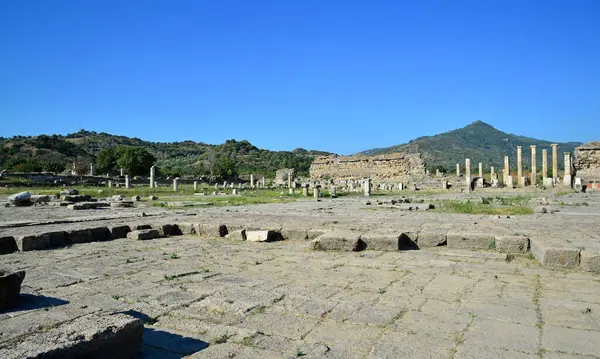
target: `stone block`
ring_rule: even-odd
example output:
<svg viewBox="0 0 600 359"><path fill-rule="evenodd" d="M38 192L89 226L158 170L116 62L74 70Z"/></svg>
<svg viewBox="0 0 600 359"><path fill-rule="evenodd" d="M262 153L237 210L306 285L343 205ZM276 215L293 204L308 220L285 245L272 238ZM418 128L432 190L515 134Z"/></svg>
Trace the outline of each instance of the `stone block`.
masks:
<svg viewBox="0 0 600 359"><path fill-rule="evenodd" d="M19 250L18 249L18 248L14 237L10 236L6 236L4 237L0 237L0 254L7 254L12 253Z"/></svg>
<svg viewBox="0 0 600 359"><path fill-rule="evenodd" d="M134 225L130 225L131 232L132 231L140 230L153 229L152 226L153 225L148 224L132 224Z"/></svg>
<svg viewBox="0 0 600 359"><path fill-rule="evenodd" d="M359 251L366 248L366 244L361 239L361 233L347 230L335 230L324 233L320 236L312 241L311 242L311 247L316 250L352 251Z"/></svg>
<svg viewBox="0 0 600 359"><path fill-rule="evenodd" d="M288 228L282 228L281 230L281 234L284 240L298 240L303 241L308 239L307 231L306 229Z"/></svg>
<svg viewBox="0 0 600 359"><path fill-rule="evenodd" d="M87 228L83 229L81 229L71 230L67 231L68 238L70 239L71 243L83 243L92 242L92 236L91 229Z"/></svg>
<svg viewBox="0 0 600 359"><path fill-rule="evenodd" d="M0 350L0 357L5 359L28 358L86 358L95 359L104 358L125 359L137 357L141 344L144 332L143 321L125 314L108 315L104 314L90 314L53 327L31 333L13 344Z"/></svg>
<svg viewBox="0 0 600 359"><path fill-rule="evenodd" d="M307 239L309 240L313 240L327 232L331 232L332 230L333 229L313 228L315 229L311 229L307 230Z"/></svg>
<svg viewBox="0 0 600 359"><path fill-rule="evenodd" d="M131 230L129 226L127 225L113 225L108 227L108 230L112 239L125 238L127 237L127 235Z"/></svg>
<svg viewBox="0 0 600 359"><path fill-rule="evenodd" d="M160 234L161 238L163 236L168 236L181 235L183 234L178 225L176 224L159 224L155 225L152 225L152 228L158 230Z"/></svg>
<svg viewBox="0 0 600 359"><path fill-rule="evenodd" d="M600 250L582 250L580 253L580 261L581 269L585 271L596 273L600 273Z"/></svg>
<svg viewBox="0 0 600 359"><path fill-rule="evenodd" d="M551 242L545 239L540 240L530 239L531 253L543 266L555 269L576 268L580 263L580 250L578 249L563 243Z"/></svg>
<svg viewBox="0 0 600 359"><path fill-rule="evenodd" d="M25 271L12 272L0 270L0 312L13 307L17 305L21 289L21 285L23 280L25 276Z"/></svg>
<svg viewBox="0 0 600 359"><path fill-rule="evenodd" d="M489 249L495 242L495 237L490 231L486 232L482 231L464 230L450 230L447 235L447 245L449 248L472 249Z"/></svg>
<svg viewBox="0 0 600 359"><path fill-rule="evenodd" d="M222 224L196 224L195 229L197 235L207 237L225 237L228 233L228 229L226 225Z"/></svg>
<svg viewBox="0 0 600 359"><path fill-rule="evenodd" d="M278 231L272 230L261 230L257 231L247 231L246 234L247 241L252 242L270 242L283 240L282 234Z"/></svg>
<svg viewBox="0 0 600 359"><path fill-rule="evenodd" d="M447 244L447 230L439 229L439 230L431 228L432 229L428 229L419 231L418 236L417 243L419 247L431 247L442 246Z"/></svg>
<svg viewBox="0 0 600 359"><path fill-rule="evenodd" d="M244 241L247 239L246 234L246 230L244 229L237 229L239 230L235 230L229 231L229 232L226 236L227 239L242 241Z"/></svg>
<svg viewBox="0 0 600 359"><path fill-rule="evenodd" d="M370 232L364 234L360 236L360 240L365 243L367 249L381 251L396 251L400 250L400 241L401 233L393 232Z"/></svg>
<svg viewBox="0 0 600 359"><path fill-rule="evenodd" d="M129 239L140 240L147 240L156 238L160 237L160 233L158 230L154 229L145 229L143 230L138 230L132 231L127 234L127 238Z"/></svg>
<svg viewBox="0 0 600 359"><path fill-rule="evenodd" d="M526 253L529 247L529 240L527 237L516 235L500 235L495 237L495 247L497 251L505 253Z"/></svg>
<svg viewBox="0 0 600 359"><path fill-rule="evenodd" d="M20 236L16 238L17 245L20 251L40 250L58 247L67 245L71 243L68 237L66 232L62 231L58 231L54 232L48 232L36 235Z"/></svg>

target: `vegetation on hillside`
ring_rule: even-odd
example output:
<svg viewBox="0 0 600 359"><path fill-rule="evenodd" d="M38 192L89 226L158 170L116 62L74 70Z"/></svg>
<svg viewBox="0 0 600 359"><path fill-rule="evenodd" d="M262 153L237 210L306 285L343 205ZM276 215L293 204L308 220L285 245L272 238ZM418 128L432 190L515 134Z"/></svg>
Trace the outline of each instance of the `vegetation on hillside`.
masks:
<svg viewBox="0 0 600 359"><path fill-rule="evenodd" d="M23 172L70 172L74 162L83 172L84 164L94 163L96 173L118 173L118 169L122 167L130 174L146 174L151 162L155 162L158 173L163 175L188 176L221 176L225 178L252 173L272 177L279 168L295 168L300 175L307 175L314 156L330 154L325 152L296 149L292 151L271 151L257 148L247 141L228 140L221 145L211 145L200 142L189 141L165 143L144 141L140 139L82 130L68 135L17 136L10 138L0 138L0 169Z"/></svg>
<svg viewBox="0 0 600 359"><path fill-rule="evenodd" d="M427 168L434 174L436 168L448 173L455 173L456 163L460 164L461 171L464 171L465 158L470 158L472 171L477 171L478 162L482 163L487 172L490 166L494 166L497 172L501 173L504 163L504 156L508 154L511 168L516 168L516 156L517 146L522 146L522 157L524 170L530 169L531 160L530 145L537 145L538 171L541 171L541 163L542 149L548 149L548 160L550 166L551 156L551 142L505 133L481 121L476 121L462 128L432 136L419 137L407 143L390 147L374 149L362 152L370 155L400 152L419 152L423 154ZM559 143L559 165L562 169L563 157L563 152L574 152L574 148L581 144L577 142Z"/></svg>

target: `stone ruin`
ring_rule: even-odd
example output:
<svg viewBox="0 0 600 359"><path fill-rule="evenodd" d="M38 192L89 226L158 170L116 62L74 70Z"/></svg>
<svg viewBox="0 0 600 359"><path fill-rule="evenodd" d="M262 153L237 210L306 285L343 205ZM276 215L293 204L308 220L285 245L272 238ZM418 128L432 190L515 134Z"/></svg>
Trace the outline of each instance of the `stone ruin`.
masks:
<svg viewBox="0 0 600 359"><path fill-rule="evenodd" d="M291 176L291 182L295 181L295 169L291 168L284 168L276 171L275 179L274 181L274 185L278 187L288 187L288 181Z"/></svg>
<svg viewBox="0 0 600 359"><path fill-rule="evenodd" d="M411 179L416 178L423 178L426 174L424 161L421 154L415 153L396 153L391 154L372 156L361 155L349 156L325 156L316 158L310 167L310 176L311 180L325 180L329 179L344 180L361 180L365 178L369 178L377 183L386 181L395 182L407 182Z"/></svg>
<svg viewBox="0 0 600 359"><path fill-rule="evenodd" d="M578 178L580 178L587 183L588 189L600 190L600 142L591 142L575 148L575 156L574 167Z"/></svg>

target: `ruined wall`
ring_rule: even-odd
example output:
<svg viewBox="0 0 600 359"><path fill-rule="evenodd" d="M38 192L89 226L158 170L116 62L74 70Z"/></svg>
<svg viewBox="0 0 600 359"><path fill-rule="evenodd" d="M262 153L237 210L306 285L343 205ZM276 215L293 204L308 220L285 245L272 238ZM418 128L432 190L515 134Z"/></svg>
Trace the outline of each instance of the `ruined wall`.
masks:
<svg viewBox="0 0 600 359"><path fill-rule="evenodd" d="M370 178L375 182L393 181L408 182L412 179L421 178L425 175L425 166L421 155L416 153L396 153L391 154L372 156L357 155L355 156L334 156L316 157L310 168L310 176L312 180L332 179L335 180L357 180Z"/></svg>
<svg viewBox="0 0 600 359"><path fill-rule="evenodd" d="M292 174L291 175L291 178L293 182L295 179L295 169L291 168L285 168L283 169L277 170L276 173L274 184L277 186L286 186L288 183L288 175Z"/></svg>
<svg viewBox="0 0 600 359"><path fill-rule="evenodd" d="M576 176L588 181L593 180L600 180L600 142L592 142L583 145L575 149L575 156L574 165L576 172Z"/></svg>

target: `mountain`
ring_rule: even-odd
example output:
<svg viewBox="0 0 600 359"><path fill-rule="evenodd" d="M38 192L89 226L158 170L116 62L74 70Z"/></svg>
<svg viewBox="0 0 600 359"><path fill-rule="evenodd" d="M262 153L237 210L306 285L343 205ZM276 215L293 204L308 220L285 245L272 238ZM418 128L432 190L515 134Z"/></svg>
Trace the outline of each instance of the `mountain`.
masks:
<svg viewBox="0 0 600 359"><path fill-rule="evenodd" d="M472 169L476 169L479 162L483 163L484 168L488 169L494 165L497 171L501 171L504 165L504 156L509 154L511 167L516 168L516 156L517 146L522 146L522 153L523 165L526 170L530 168L531 158L530 145L537 145L538 170L541 170L541 157L542 149L548 149L549 168L551 168L551 149L550 144L555 142L547 141L505 133L481 121L475 121L465 127L432 136L419 137L405 144L398 145L385 148L378 148L365 151L359 154L373 155L400 152L418 152L423 154L427 168L431 170L438 168L454 174L456 163L460 163L461 169L464 169L465 158L470 158ZM578 142L569 142L567 143L558 143L559 163L563 162L562 152L574 152L574 148L582 144Z"/></svg>
<svg viewBox="0 0 600 359"><path fill-rule="evenodd" d="M212 145L200 142L189 141L165 143L144 141L140 139L82 130L76 133L65 135L16 136L9 138L0 138L0 169L29 172L51 171L56 172L69 171L73 162L82 160L93 163L102 149L119 146L130 146L145 148L157 159L156 164L160 172L166 175L190 176L209 175L211 164L220 158L227 157L233 160L239 174L253 173L273 177L277 168L295 168L300 175L306 175L315 156L332 154L327 152L298 149L291 151L273 151L257 148L247 141L228 140L221 145Z"/></svg>

